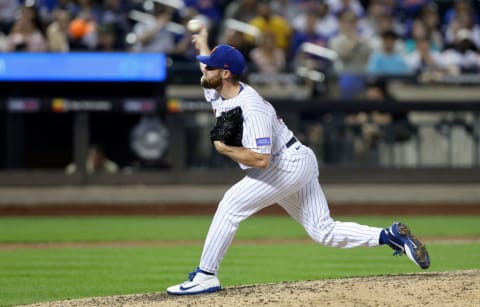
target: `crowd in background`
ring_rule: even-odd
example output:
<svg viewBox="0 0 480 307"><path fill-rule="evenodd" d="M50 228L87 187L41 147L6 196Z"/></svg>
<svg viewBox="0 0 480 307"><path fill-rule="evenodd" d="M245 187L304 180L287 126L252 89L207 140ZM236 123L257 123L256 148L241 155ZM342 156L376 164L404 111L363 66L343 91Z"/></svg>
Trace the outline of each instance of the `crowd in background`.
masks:
<svg viewBox="0 0 480 307"><path fill-rule="evenodd" d="M249 61L251 70L273 74L288 71L299 65L320 69L325 67L325 58L304 52L301 46L306 42L334 50L338 55L342 73L400 74L433 70L446 70L452 72L475 72L479 71L480 21L475 1L450 1L448 6L439 7L436 1L426 0L407 1L395 0L273 0L269 1L241 0L228 1L224 0L176 0L1 0L0 5L0 50L36 52L103 51L160 52L192 60L195 54L191 44L191 32L182 27L191 18L199 18L210 29L212 44L227 43L240 49ZM261 32L260 37L244 33L237 27L229 26L228 21L233 19L255 27Z"/></svg>
<svg viewBox="0 0 480 307"><path fill-rule="evenodd" d="M0 0L0 52L109 52L113 51L134 52L159 52L167 54L174 63L190 63L198 71L195 59L196 53L191 42L193 33L187 29L186 24L192 18L199 19L209 31L210 46L222 43L230 44L240 50L248 60L247 75L264 74L269 82L275 82L274 76L309 71L320 72L308 75L314 79L333 71L341 98L361 97L373 101L384 101L393 99L386 90L385 84L381 79L373 78L374 82L365 82L367 76L413 75L425 82L436 82L445 76L478 75L480 68L480 18L478 1L385 0L180 0ZM380 138L394 142L407 140L417 131L408 121L407 114L385 114L377 112L362 112L339 118L325 116L324 120L311 126L305 134L304 140L322 154L325 161L339 156L337 148L336 141L346 139L335 134L347 135L352 132L355 139L355 153L370 152Z"/></svg>

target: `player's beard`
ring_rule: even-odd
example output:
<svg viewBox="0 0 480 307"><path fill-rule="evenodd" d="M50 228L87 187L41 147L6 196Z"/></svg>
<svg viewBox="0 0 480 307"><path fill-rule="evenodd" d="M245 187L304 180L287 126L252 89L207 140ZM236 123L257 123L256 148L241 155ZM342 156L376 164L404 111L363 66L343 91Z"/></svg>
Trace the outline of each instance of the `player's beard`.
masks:
<svg viewBox="0 0 480 307"><path fill-rule="evenodd" d="M223 76L219 75L215 77L209 79L208 81L205 75L204 74L201 78L201 85L203 88L212 89L217 89L217 90L221 87L222 83L222 77Z"/></svg>

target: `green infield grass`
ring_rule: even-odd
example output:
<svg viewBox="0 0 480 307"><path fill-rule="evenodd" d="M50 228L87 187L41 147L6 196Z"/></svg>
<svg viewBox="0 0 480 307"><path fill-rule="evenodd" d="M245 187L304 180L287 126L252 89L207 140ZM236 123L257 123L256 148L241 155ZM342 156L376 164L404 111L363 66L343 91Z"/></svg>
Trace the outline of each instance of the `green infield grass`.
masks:
<svg viewBox="0 0 480 307"><path fill-rule="evenodd" d="M164 291L167 286L184 281L188 273L197 266L204 239L211 217L74 217L68 218L24 217L0 218L0 306L6 306L74 298ZM255 216L242 223L236 237L223 262L219 274L223 286L228 287L233 285L343 277L421 272L406 256L394 257L389 247L346 249L329 248L308 241L304 230L291 219L285 216ZM350 221L381 227L389 225L395 220L400 220L408 224L419 238L425 238L432 260L430 271L444 271L466 269L480 269L480 239L479 217L422 217L335 217L339 220ZM51 246L38 246L32 244L50 242ZM82 243L97 242L95 248ZM61 242L78 242L62 247ZM141 241L137 246L125 243ZM103 246L101 242L117 243Z"/></svg>

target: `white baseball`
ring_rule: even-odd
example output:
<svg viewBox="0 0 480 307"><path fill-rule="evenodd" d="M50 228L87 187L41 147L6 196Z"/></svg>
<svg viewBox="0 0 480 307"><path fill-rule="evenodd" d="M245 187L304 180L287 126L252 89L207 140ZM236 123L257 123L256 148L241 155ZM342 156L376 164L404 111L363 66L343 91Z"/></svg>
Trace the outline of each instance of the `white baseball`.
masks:
<svg viewBox="0 0 480 307"><path fill-rule="evenodd" d="M192 19L188 21L187 26L188 30L192 32L198 32L200 31L202 26L202 22L200 20L196 19Z"/></svg>

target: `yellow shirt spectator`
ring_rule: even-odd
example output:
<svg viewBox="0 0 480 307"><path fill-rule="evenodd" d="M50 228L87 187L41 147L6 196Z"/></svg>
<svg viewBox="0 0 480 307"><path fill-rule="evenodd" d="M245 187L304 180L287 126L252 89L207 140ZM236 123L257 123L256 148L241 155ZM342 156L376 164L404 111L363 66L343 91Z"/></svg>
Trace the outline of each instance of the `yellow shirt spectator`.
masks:
<svg viewBox="0 0 480 307"><path fill-rule="evenodd" d="M258 14L256 17L249 21L249 24L254 26L258 28L262 33L269 32L273 33L275 38L276 46L285 50L289 47L289 41L292 29L287 20L281 16L273 14L269 4L267 1L263 1L258 4ZM253 40L253 37L250 36L246 39Z"/></svg>

